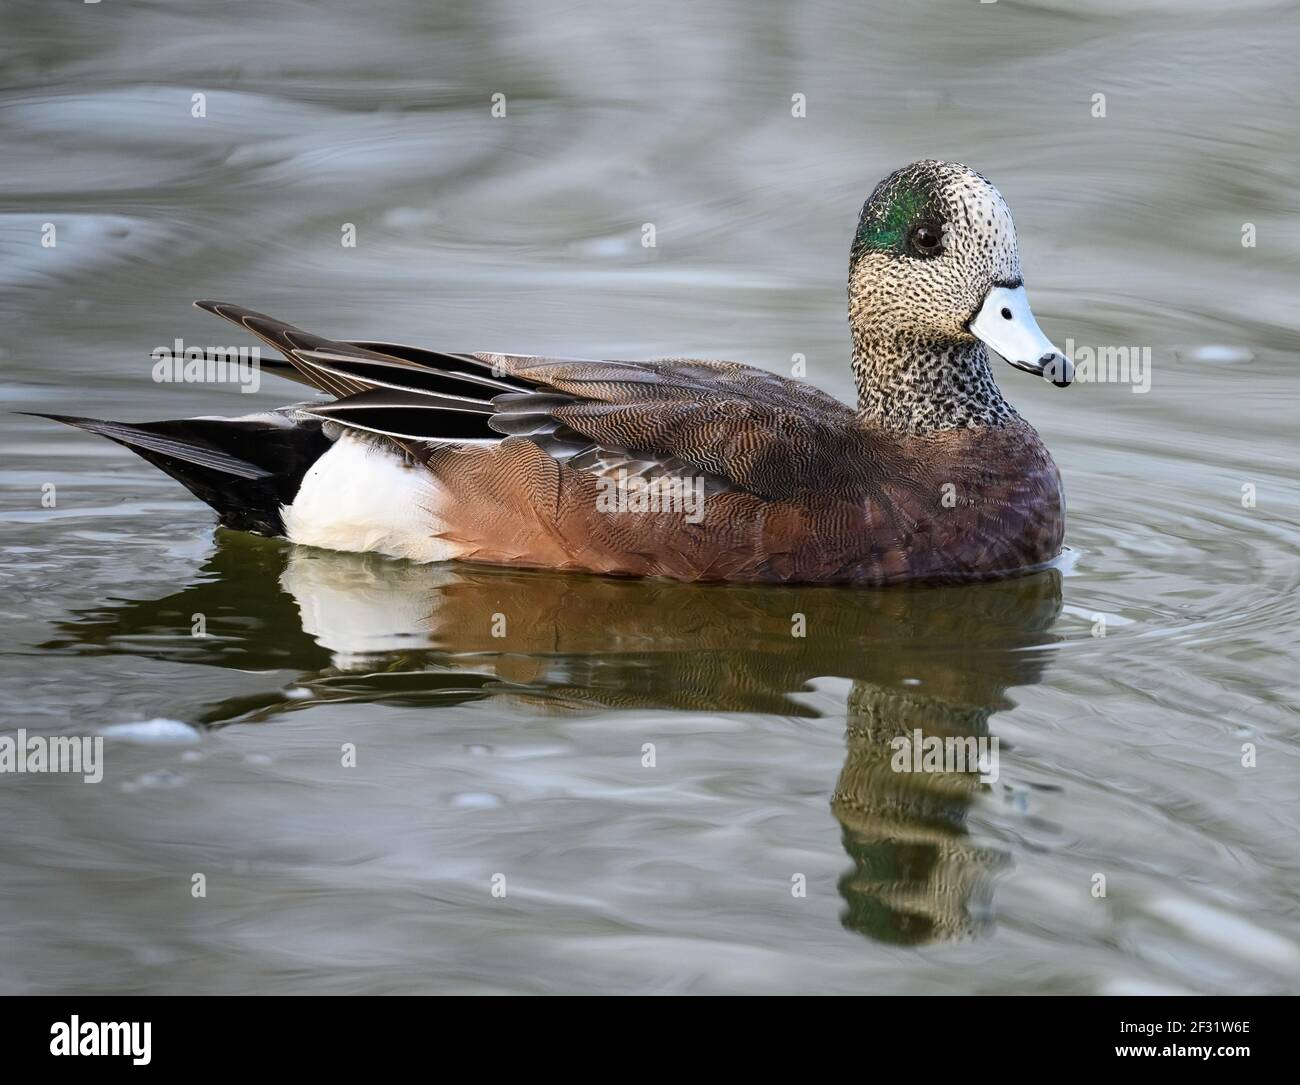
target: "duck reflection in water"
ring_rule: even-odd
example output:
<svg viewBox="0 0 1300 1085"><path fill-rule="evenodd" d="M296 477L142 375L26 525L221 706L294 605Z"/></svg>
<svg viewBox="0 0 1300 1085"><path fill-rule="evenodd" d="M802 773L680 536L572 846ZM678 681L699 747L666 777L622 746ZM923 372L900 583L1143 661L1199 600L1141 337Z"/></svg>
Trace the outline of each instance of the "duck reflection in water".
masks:
<svg viewBox="0 0 1300 1085"><path fill-rule="evenodd" d="M711 586L448 566L418 566L376 558L296 548L246 535L218 532L218 546L193 585L162 599L119 602L73 615L46 648L81 653L127 653L178 662L247 669L251 661L299 673L296 683L196 707L190 719L209 726L269 720L324 700L436 707L480 698L517 698L544 712L646 708L807 716L820 714L796 696L818 677L848 678L846 758L829 800L852 865L839 881L846 926L881 941L912 945L979 935L991 913L992 875L1009 861L1003 852L973 840L965 822L981 790L980 771L896 772L897 738L988 738L992 715L1012 706L1006 690L1039 682L1047 657L1062 602L1058 570L990 583L872 590L789 586ZM207 637L189 636L195 614L205 615Z"/></svg>

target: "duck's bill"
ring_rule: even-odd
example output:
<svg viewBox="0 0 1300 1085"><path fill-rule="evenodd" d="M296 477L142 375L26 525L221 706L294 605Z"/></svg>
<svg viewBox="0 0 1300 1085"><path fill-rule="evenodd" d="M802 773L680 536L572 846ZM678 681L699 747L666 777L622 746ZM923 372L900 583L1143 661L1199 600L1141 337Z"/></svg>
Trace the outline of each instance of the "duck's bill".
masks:
<svg viewBox="0 0 1300 1085"><path fill-rule="evenodd" d="M1073 363L1051 343L1040 329L1029 306L1024 286L1008 287L998 286L990 289L979 311L969 324L970 331L1015 368L1043 377L1058 387L1066 387L1073 381Z"/></svg>

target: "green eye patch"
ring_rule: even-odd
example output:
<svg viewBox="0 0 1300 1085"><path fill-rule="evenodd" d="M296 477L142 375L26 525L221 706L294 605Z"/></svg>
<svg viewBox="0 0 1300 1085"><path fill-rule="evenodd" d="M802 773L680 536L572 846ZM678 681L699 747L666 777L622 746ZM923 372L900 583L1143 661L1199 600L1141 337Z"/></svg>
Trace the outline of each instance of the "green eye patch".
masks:
<svg viewBox="0 0 1300 1085"><path fill-rule="evenodd" d="M938 222L940 209L933 177L906 170L891 175L881 182L863 206L851 251L851 263L867 252L903 252L910 227L928 218Z"/></svg>

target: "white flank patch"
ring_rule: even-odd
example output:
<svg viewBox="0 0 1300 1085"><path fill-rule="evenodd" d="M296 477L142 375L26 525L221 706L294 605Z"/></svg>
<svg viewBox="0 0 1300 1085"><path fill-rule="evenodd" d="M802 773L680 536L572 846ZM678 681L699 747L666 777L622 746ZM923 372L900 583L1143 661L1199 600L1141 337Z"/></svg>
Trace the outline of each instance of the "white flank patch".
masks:
<svg viewBox="0 0 1300 1085"><path fill-rule="evenodd" d="M435 481L427 469L407 466L400 455L370 441L345 433L308 471L292 504L281 509L287 539L297 544L358 553L373 552L420 562L442 561L456 556L457 548L433 536L441 528L436 512L438 494Z"/></svg>

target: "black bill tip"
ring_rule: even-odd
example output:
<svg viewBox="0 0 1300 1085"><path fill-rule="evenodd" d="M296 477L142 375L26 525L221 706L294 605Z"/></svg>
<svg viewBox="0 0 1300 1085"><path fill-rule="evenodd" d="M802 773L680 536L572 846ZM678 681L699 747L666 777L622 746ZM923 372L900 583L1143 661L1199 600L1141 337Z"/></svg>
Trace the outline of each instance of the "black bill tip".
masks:
<svg viewBox="0 0 1300 1085"><path fill-rule="evenodd" d="M1058 388L1068 387L1074 381L1074 364L1062 354L1053 352L1043 355L1038 361L1039 370L1042 376Z"/></svg>

